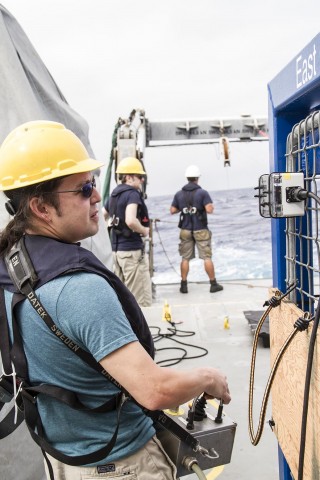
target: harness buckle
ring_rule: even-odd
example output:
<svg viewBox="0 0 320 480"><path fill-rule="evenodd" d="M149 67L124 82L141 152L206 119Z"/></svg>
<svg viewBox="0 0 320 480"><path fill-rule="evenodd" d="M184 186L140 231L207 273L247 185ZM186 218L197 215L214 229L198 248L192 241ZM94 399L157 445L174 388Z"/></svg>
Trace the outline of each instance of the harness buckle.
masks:
<svg viewBox="0 0 320 480"><path fill-rule="evenodd" d="M119 217L116 217L114 214L110 219L109 217L108 223L108 227L117 227L119 224Z"/></svg>
<svg viewBox="0 0 320 480"><path fill-rule="evenodd" d="M33 267L32 263L25 247L23 237L13 246L9 252L5 257L5 261L8 272L11 279L14 285L18 288L21 293L23 293L23 288L26 283L30 282L33 287L38 279L37 275Z"/></svg>
<svg viewBox="0 0 320 480"><path fill-rule="evenodd" d="M37 400L37 393L36 393L33 395L27 391L26 387L23 387L22 385L21 391L22 392L20 392L22 396L32 403L35 404Z"/></svg>
<svg viewBox="0 0 320 480"><path fill-rule="evenodd" d="M183 213L186 214L193 215L197 213L197 208L195 207L190 206L188 207L184 207L182 210Z"/></svg>

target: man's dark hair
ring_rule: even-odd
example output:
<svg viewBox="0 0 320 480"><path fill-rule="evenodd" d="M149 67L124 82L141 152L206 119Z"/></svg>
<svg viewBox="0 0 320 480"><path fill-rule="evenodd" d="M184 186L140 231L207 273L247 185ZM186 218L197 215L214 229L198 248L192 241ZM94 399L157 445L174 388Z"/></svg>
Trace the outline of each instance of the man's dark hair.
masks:
<svg viewBox="0 0 320 480"><path fill-rule="evenodd" d="M194 181L198 180L199 177L187 177L188 182L194 182Z"/></svg>
<svg viewBox="0 0 320 480"><path fill-rule="evenodd" d="M119 174L119 180L123 185L126 181L126 177L129 175L135 175L133 174L125 173L127 174Z"/></svg>
<svg viewBox="0 0 320 480"><path fill-rule="evenodd" d="M26 229L31 226L31 213L29 205L30 198L37 197L41 200L45 200L48 204L53 206L59 214L59 196L54 193L58 188L64 177L60 177L42 183L31 185L26 187L9 190L4 192L10 202L11 208L15 213L14 217L0 234L0 256L4 256L24 234Z"/></svg>

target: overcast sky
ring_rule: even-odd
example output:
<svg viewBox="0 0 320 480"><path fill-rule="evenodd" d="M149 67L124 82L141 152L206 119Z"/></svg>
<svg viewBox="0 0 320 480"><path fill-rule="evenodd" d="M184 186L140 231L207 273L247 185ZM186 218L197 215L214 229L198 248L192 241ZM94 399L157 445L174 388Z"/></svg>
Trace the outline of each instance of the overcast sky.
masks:
<svg viewBox="0 0 320 480"><path fill-rule="evenodd" d="M144 108L149 120L235 117L245 114L267 117L268 107L267 83L288 63L320 32L320 4L319 0L310 0L304 4L296 0L271 0L264 2L249 0L135 0L3 0L2 4L15 16L52 75L70 105L89 122L91 144L97 158L108 162L114 125L119 116L126 118L133 108ZM216 145L206 146L148 149L145 156L151 192L158 195L175 191L184 181L183 175L186 164L197 163L203 171L202 186L210 190L251 186L257 184L259 175L266 172L268 165L268 141L257 144L232 145L230 169L224 168Z"/></svg>

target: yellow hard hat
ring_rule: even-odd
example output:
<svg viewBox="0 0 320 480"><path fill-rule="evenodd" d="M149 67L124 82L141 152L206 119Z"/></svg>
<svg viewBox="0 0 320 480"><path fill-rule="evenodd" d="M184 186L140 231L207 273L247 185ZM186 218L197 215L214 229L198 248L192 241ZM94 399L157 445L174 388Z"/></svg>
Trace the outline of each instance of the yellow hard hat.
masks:
<svg viewBox="0 0 320 480"><path fill-rule="evenodd" d="M134 157L127 157L123 159L122 159L118 165L116 172L118 174L136 174L145 175L146 173L143 169L141 162L136 158Z"/></svg>
<svg viewBox="0 0 320 480"><path fill-rule="evenodd" d="M78 137L71 131L66 128L63 124L51 121L42 120L27 122L17 127L7 136L0 148L0 190L4 191L24 187L67 175L91 171L101 167L104 163L90 158L86 149Z"/></svg>

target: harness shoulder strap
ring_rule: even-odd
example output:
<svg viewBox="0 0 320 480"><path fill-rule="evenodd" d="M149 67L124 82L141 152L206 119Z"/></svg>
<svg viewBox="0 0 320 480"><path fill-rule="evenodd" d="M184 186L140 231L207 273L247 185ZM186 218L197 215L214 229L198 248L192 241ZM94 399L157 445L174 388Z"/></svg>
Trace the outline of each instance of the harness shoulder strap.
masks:
<svg viewBox="0 0 320 480"><path fill-rule="evenodd" d="M37 275L34 269L33 265L25 247L24 238L22 237L12 248L9 253L5 257L5 263L7 267L9 275L13 283L21 293L25 293L22 290L25 284L30 282L31 286L35 285L38 279Z"/></svg>
<svg viewBox="0 0 320 480"><path fill-rule="evenodd" d="M16 410L14 403L9 407L6 406L11 403L14 397L15 388L13 383L15 379L12 374L12 369L10 357L10 347L8 323L5 305L5 298L3 289L0 287L0 348L2 364L2 374L0 378L0 411L5 407L10 409L0 423L0 440L10 435L23 421L24 417L23 413L18 406Z"/></svg>
<svg viewBox="0 0 320 480"><path fill-rule="evenodd" d="M128 238L132 236L132 232L123 219L119 217L117 209L118 207L119 198L117 195L113 200L109 213L110 217L108 223L109 235L111 231L116 237L116 243L118 247L118 235L122 235ZM120 196L123 192L118 195Z"/></svg>
<svg viewBox="0 0 320 480"><path fill-rule="evenodd" d="M185 195L185 199L188 207L191 208L193 207L195 190L190 190L192 191L184 191Z"/></svg>

